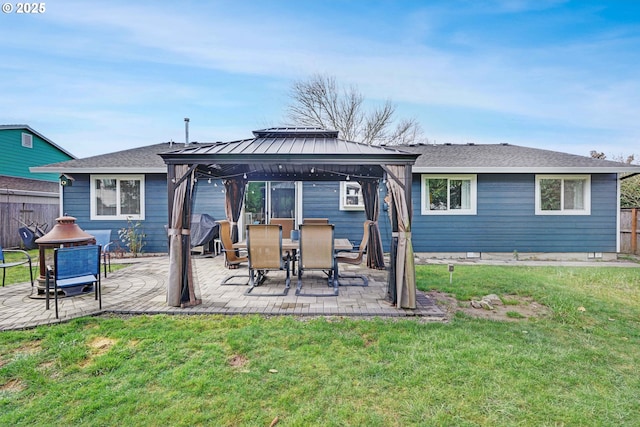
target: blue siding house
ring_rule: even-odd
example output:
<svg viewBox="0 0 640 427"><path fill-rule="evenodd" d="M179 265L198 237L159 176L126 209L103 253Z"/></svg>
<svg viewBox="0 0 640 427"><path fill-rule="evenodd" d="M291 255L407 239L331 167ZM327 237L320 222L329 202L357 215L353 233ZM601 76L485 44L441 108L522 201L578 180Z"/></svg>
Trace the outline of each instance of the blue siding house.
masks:
<svg viewBox="0 0 640 427"><path fill-rule="evenodd" d="M619 249L619 186L621 174L640 172L637 166L563 153L504 144L481 145L461 144L393 146L398 149L420 154L413 168L412 196L413 210L412 238L414 251L428 257L550 259L605 259L615 257ZM139 222L146 236L144 252L164 253L168 250L166 228L168 221L167 168L159 153L180 149L185 145L164 143L99 156L62 162L32 169L39 172L65 173L74 178L73 185L63 189L62 213L76 217L83 229L111 228L114 240L118 229L126 227L128 220ZM338 181L278 183L274 182L250 183L245 210L240 220L240 231L247 223L264 222L273 217L293 217L297 225L306 217L327 217L335 226L335 234L359 242L365 215L357 181ZM196 181L193 213L206 213L217 219L225 218L225 201L224 186L220 180L201 178ZM384 246L387 251L392 233L385 201L386 187L381 184L379 226Z"/></svg>

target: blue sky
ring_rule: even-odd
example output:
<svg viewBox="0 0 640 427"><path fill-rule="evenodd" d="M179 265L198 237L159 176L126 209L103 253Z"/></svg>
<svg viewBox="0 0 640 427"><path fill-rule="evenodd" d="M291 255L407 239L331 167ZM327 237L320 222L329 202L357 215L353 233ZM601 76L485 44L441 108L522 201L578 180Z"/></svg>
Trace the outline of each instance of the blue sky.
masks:
<svg viewBox="0 0 640 427"><path fill-rule="evenodd" d="M44 14L1 13L0 23L0 124L27 124L77 156L83 157L172 140L184 142L184 117L190 117L190 141L210 142L251 137L252 130L284 124L291 83L317 73L334 76L343 86L355 85L372 105L390 99L397 105L397 118L417 118L431 143L508 143L585 155L595 149L612 157L633 154L640 160L640 1L483 0L401 1L266 1L57 1L46 1Z"/></svg>

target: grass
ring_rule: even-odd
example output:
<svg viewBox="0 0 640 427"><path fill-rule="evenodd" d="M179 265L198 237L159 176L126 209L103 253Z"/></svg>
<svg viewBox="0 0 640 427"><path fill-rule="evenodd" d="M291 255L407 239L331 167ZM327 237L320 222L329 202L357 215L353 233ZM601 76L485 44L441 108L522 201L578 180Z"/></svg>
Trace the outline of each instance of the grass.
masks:
<svg viewBox="0 0 640 427"><path fill-rule="evenodd" d="M424 323L414 319L298 318L250 316L149 316L82 318L60 325L0 333L0 425L166 425L267 426L278 416L278 426L441 426L639 425L640 378L636 372L640 357L640 276L637 269L457 266L451 286L447 266L417 266L418 287L454 293L462 300L490 294L530 296L552 308L554 315L533 321L499 322L457 316L448 323Z"/></svg>

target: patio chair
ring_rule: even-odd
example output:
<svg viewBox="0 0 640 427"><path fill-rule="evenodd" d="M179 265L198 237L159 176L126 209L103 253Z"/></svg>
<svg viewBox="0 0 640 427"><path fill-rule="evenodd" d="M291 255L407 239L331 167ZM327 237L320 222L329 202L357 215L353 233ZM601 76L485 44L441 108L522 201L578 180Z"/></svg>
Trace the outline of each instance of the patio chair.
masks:
<svg viewBox="0 0 640 427"><path fill-rule="evenodd" d="M6 269L9 268L26 264L28 263L29 267L31 284L32 288L34 283L33 274L32 261L30 255L26 251L20 250L16 250L4 249L0 245L0 267L3 271L2 280L2 286L5 287ZM9 253L16 253L21 254L20 259L9 261L6 260L5 255L5 254Z"/></svg>
<svg viewBox="0 0 640 427"><path fill-rule="evenodd" d="M337 296L339 292L338 287L338 265L336 261L334 249L334 226L331 224L302 224L300 227L300 242L298 254L299 258L298 269L298 278L296 291L296 295L301 296L314 296L318 297L331 296ZM308 270L320 270L328 274L328 286L333 288L333 293L302 293L302 279L303 273Z"/></svg>
<svg viewBox="0 0 640 427"><path fill-rule="evenodd" d="M107 266L110 273L111 271L111 267L110 263L111 259L111 245L115 243L115 242L111 240L111 229L105 229L103 230L83 230L87 233L95 237L97 245L101 246L102 260L104 271L104 277L107 278Z"/></svg>
<svg viewBox="0 0 640 427"><path fill-rule="evenodd" d="M234 248L231 236L231 223L227 220L216 221L219 225L219 235L223 253L225 257L225 266L230 269L237 269L242 263L248 263L248 258L245 251L242 252L238 249ZM241 274L243 275L231 275L226 277L221 283L221 285L241 285L245 286L249 284L249 279L248 275ZM239 283L232 280L241 277L247 279Z"/></svg>
<svg viewBox="0 0 640 427"><path fill-rule="evenodd" d="M250 288L246 291L245 295L264 296L286 296L290 287L289 253L283 255L282 246L282 226L273 224L268 225L260 224L247 225L247 244L249 268L249 280ZM261 285L266 279L266 272L277 270L286 270L285 287L281 293L253 293L254 288Z"/></svg>
<svg viewBox="0 0 640 427"><path fill-rule="evenodd" d="M329 223L329 219L327 218L304 218L303 220L303 224L327 224Z"/></svg>
<svg viewBox="0 0 640 427"><path fill-rule="evenodd" d="M277 225L281 225L282 227L282 234L283 238L288 238L291 236L291 232L294 228L294 219L292 218L271 218L270 223L271 224Z"/></svg>
<svg viewBox="0 0 640 427"><path fill-rule="evenodd" d="M363 237L359 246L354 248L351 252L343 251L337 253L336 260L339 263L344 263L354 265L359 265L362 263L364 254L368 243L370 231L370 227L373 221L367 219L364 223ZM338 278L353 279L362 279L362 284L352 283L339 283L340 286L368 286L368 277L365 275L359 275L355 274L351 275L340 274Z"/></svg>
<svg viewBox="0 0 640 427"><path fill-rule="evenodd" d="M55 315L57 320L59 318L58 307L58 295L60 290L65 290L65 296L69 297L79 295L89 286L93 286L95 295L95 299L99 301L99 309L102 309L101 294L101 276L100 271L101 253L101 249L99 245L85 245L80 246L57 248L54 251L54 266L47 266L46 281L46 309L49 310L50 306L50 292L52 285L55 301Z"/></svg>

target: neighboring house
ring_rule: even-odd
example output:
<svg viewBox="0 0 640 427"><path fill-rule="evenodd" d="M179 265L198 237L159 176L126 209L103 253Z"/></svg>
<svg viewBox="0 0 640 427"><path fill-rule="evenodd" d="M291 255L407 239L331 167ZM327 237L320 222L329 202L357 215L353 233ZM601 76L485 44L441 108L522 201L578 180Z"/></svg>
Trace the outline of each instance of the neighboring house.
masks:
<svg viewBox="0 0 640 427"><path fill-rule="evenodd" d="M563 153L504 144L488 145L445 145L401 145L394 148L421 154L413 168L413 210L412 241L415 252L436 256L460 257L557 258L569 256L576 259L607 258L619 251L619 173L640 172L640 167ZM146 236L144 252L167 252L167 167L158 153L184 148L184 144L165 143L33 168L39 172L65 173L74 178L73 186L64 188L62 211L77 218L80 226L86 229L112 228L112 238L117 238L117 230L127 226L127 219L140 222ZM247 223L262 222L271 217L293 217L298 224L305 217L327 217L335 226L336 234L359 242L365 217L359 186L354 178L342 181L304 182L250 182L246 194L245 210L239 223L241 231ZM193 213L206 213L217 219L225 218L225 190L221 180L199 177L196 184ZM384 245L387 249L391 236L387 208L383 201L386 187L381 185L380 229Z"/></svg>
<svg viewBox="0 0 640 427"><path fill-rule="evenodd" d="M74 160L74 156L38 132L26 125L0 125L0 151L2 155L0 159L0 245L7 247L19 246L22 242L18 229L25 224L45 224L52 227L59 212L59 175L54 173L32 173L29 168L57 161Z"/></svg>

